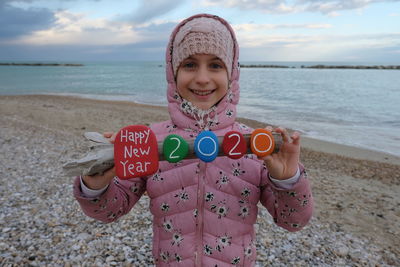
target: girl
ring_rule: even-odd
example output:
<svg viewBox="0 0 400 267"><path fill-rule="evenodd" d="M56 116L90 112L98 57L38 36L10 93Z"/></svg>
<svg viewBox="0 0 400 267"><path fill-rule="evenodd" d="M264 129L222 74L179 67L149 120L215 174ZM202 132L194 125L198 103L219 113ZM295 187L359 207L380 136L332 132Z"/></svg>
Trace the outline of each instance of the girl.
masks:
<svg viewBox="0 0 400 267"><path fill-rule="evenodd" d="M254 225L257 215L257 205L259 201L267 208L277 225L291 231L297 231L306 225L312 215L313 203L309 182L306 178L304 168L299 164L300 144L300 137L298 133L289 136L286 130L279 128L274 130L282 135L283 143L279 153L262 158L250 154L236 161L227 157L219 157L208 164L197 159L184 160L178 163L160 162L158 173L151 176L120 181L112 168L103 175L77 177L74 186L74 194L86 215L108 223L116 220L123 215L129 212L146 190L150 198L150 209L153 216L153 255L157 266L254 266L256 258ZM188 139L195 138L202 130L211 130L218 136L222 136L229 131L234 130L249 134L254 130L235 121L237 104L239 99L239 70L238 57L239 49L233 30L225 20L216 16L205 14L199 14L182 21L172 32L166 53L167 95L170 120L150 125L160 142L172 132ZM109 132L105 137L114 137Z"/></svg>

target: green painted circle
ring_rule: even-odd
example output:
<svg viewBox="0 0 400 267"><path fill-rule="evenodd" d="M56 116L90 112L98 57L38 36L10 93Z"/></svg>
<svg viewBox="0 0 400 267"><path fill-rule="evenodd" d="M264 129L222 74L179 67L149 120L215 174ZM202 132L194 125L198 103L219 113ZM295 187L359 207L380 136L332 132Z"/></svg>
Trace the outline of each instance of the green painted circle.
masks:
<svg viewBox="0 0 400 267"><path fill-rule="evenodd" d="M185 158L188 152L189 148L189 146L185 139L178 135L172 134L173 135L169 135L164 139L163 146L163 151L164 157L167 161L172 163L176 163L180 161Z"/></svg>

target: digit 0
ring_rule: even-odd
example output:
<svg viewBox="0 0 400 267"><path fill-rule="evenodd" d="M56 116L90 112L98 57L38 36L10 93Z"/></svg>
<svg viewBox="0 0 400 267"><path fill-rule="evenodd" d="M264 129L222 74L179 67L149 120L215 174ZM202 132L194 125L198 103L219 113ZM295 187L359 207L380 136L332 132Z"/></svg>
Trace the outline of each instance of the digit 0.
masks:
<svg viewBox="0 0 400 267"><path fill-rule="evenodd" d="M251 150L253 153L260 157L264 157L271 154L274 151L275 145L273 136L271 132L265 129L255 129L251 135L250 139L251 145L250 143Z"/></svg>
<svg viewBox="0 0 400 267"><path fill-rule="evenodd" d="M223 150L226 155L230 158L234 159L238 159L240 158L246 153L247 149L247 145L243 135L239 132L235 131L230 131L225 134L222 145Z"/></svg>
<svg viewBox="0 0 400 267"><path fill-rule="evenodd" d="M217 137L213 132L209 131L204 131L199 134L195 140L194 145L194 149L197 157L201 159L202 161L206 162L210 162L214 160L217 156L219 151L218 143L218 139Z"/></svg>
<svg viewBox="0 0 400 267"><path fill-rule="evenodd" d="M176 163L180 161L185 158L187 154L189 149L189 145L188 144L181 136L172 134L172 135L167 136L164 140L163 145L163 152L164 156L167 161L172 163Z"/></svg>

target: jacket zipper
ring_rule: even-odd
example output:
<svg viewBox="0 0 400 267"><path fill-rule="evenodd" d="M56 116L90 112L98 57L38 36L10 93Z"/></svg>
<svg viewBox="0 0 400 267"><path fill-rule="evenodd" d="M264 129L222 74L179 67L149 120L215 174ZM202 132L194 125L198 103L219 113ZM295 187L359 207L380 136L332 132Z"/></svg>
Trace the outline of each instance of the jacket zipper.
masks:
<svg viewBox="0 0 400 267"><path fill-rule="evenodd" d="M196 239L197 245L196 243L195 260L195 266L202 266L202 262L203 242L203 231L204 223L203 225L204 209L204 179L206 167L206 163L202 161L200 161L199 166L198 182L197 199L197 213L198 219L197 221L198 223L196 227Z"/></svg>

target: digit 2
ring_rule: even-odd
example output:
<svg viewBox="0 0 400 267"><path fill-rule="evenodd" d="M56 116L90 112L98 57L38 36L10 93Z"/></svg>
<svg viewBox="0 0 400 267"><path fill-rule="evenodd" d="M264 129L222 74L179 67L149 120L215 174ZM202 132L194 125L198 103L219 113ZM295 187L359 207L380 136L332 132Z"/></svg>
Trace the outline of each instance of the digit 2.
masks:
<svg viewBox="0 0 400 267"><path fill-rule="evenodd" d="M188 152L189 148L188 144L182 137L178 135L173 134L166 137L163 143L163 152L164 156L167 161L172 163L176 163L180 161L185 158Z"/></svg>
<svg viewBox="0 0 400 267"><path fill-rule="evenodd" d="M230 131L225 134L223 141L222 147L225 154L230 158L234 159L238 159L240 158L246 153L247 149L247 145L245 140L243 136L240 132L236 131Z"/></svg>

